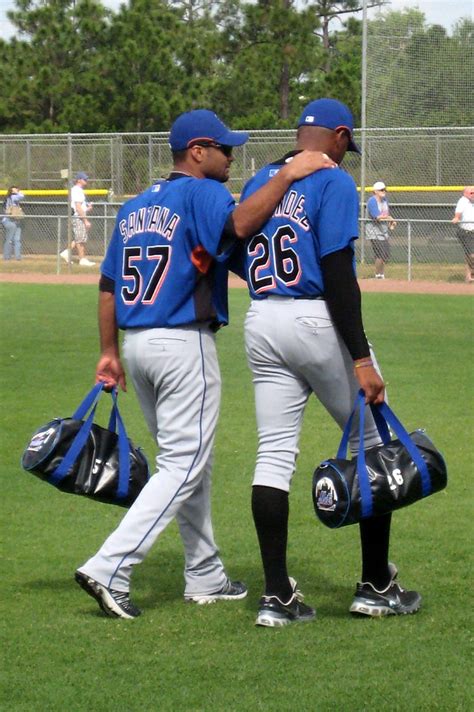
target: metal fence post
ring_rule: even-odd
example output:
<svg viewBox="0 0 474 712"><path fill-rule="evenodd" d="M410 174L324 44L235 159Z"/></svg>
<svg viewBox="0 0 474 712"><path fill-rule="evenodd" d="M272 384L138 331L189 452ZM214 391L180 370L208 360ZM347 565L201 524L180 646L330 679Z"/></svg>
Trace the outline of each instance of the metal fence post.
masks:
<svg viewBox="0 0 474 712"><path fill-rule="evenodd" d="M436 135L435 144L436 148L435 152L436 170L436 184L437 186L441 185L441 171L440 148L440 144L439 135Z"/></svg>
<svg viewBox="0 0 474 712"><path fill-rule="evenodd" d="M360 183L360 218L363 218L365 213L365 193L366 171L366 134L367 122L366 118L367 114L367 48L368 31L367 26L367 0L363 0L362 31L362 59L361 82L361 156ZM362 238L361 247L361 264L364 264L365 260L364 240Z"/></svg>
<svg viewBox="0 0 474 712"><path fill-rule="evenodd" d="M26 144L26 162L27 182L27 186L29 190L32 186L33 182L32 183L31 172L31 144L29 139L27 139Z"/></svg>
<svg viewBox="0 0 474 712"><path fill-rule="evenodd" d="M412 278L412 256L411 233L411 223L412 222L408 221L407 228L408 228L407 237L408 262L408 271L407 278L410 282Z"/></svg>
<svg viewBox="0 0 474 712"><path fill-rule="evenodd" d="M148 185L151 185L153 182L153 153L152 138L151 134L149 135L148 136L148 169L149 167L148 174Z"/></svg>
<svg viewBox="0 0 474 712"><path fill-rule="evenodd" d="M107 240L108 210L108 205L109 204L105 203L104 208L104 217L103 238L104 242L103 247L103 256L105 257L107 246Z"/></svg>
<svg viewBox="0 0 474 712"><path fill-rule="evenodd" d="M71 202L71 193L73 176L72 173L72 138L71 134L68 134L68 184L67 207L67 248L69 251L68 272L71 273L72 257L72 225Z"/></svg>
<svg viewBox="0 0 474 712"><path fill-rule="evenodd" d="M61 249L61 218L62 217L58 216L57 223L57 237L56 260L56 274L60 274L60 263L61 259L60 255Z"/></svg>

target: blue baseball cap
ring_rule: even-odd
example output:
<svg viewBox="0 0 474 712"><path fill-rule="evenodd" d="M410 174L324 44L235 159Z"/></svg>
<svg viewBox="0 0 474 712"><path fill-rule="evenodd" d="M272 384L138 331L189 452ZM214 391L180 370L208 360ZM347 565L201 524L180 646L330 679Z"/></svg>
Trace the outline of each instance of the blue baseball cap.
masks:
<svg viewBox="0 0 474 712"><path fill-rule="evenodd" d="M303 126L318 126L334 130L341 128L347 129L350 135L350 140L348 150L361 153L359 148L353 139L354 122L352 114L348 107L340 101L327 98L311 101L303 110L298 123L298 127Z"/></svg>
<svg viewBox="0 0 474 712"><path fill-rule="evenodd" d="M82 179L83 180L87 181L89 180L89 176L84 172L78 172L75 177L76 182L77 181Z"/></svg>
<svg viewBox="0 0 474 712"><path fill-rule="evenodd" d="M169 142L170 146L173 151L185 150L193 144L203 141L211 141L228 146L239 146L243 144L248 140L249 136L248 132L235 132L230 130L218 117L214 112L204 109L198 109L181 114L174 122L171 127L169 138Z"/></svg>

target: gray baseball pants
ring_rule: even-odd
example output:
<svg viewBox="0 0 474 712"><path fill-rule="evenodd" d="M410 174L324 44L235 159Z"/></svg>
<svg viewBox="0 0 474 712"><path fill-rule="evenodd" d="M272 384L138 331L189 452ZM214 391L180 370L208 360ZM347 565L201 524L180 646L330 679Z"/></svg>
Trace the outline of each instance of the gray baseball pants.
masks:
<svg viewBox="0 0 474 712"><path fill-rule="evenodd" d="M298 444L304 412L309 396L313 392L338 425L343 428L351 412L359 386L353 371L353 361L333 324L325 300L305 300L271 296L263 300L253 300L247 313L245 324L245 336L247 357L253 376L259 445L253 484L289 491L298 452ZM381 443L370 409L366 408L365 445L369 447ZM355 417L350 439L350 449L356 453L358 444L358 418ZM332 453L322 452L322 456L329 457Z"/></svg>
<svg viewBox="0 0 474 712"><path fill-rule="evenodd" d="M126 332L123 347L124 357L150 431L159 444L159 453L156 459L157 471L151 478L123 519L98 552L79 569L103 585L121 591L128 591L133 566L141 563L158 536L175 517L185 550L185 596L212 593L221 589L227 579L213 535L210 498L213 445L219 410L221 382L214 335L207 326L195 324L183 328L132 330Z"/></svg>

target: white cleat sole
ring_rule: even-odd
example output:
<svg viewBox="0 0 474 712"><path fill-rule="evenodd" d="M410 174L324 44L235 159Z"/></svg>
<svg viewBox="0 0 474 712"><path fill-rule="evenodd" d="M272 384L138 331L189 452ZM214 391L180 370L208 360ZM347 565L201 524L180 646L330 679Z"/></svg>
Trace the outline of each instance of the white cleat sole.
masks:
<svg viewBox="0 0 474 712"><path fill-rule="evenodd" d="M234 595L221 595L223 594L211 595L213 594L199 596L185 597L185 602L193 602L199 605L206 605L218 602L219 601L229 601L240 600L244 599L247 595L247 591L245 591L240 594Z"/></svg>

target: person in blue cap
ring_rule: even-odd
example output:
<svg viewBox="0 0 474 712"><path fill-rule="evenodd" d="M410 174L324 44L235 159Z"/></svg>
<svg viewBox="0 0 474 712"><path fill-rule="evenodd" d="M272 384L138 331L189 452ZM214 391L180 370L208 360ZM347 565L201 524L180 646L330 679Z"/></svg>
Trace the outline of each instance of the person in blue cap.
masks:
<svg viewBox="0 0 474 712"><path fill-rule="evenodd" d="M84 172L78 172L75 177L75 181L70 193L70 205L73 217L72 221L73 239L71 242L71 250L67 248L60 253L61 258L68 263L72 262L71 253L72 249L76 249L79 259L79 266L84 267L89 267L96 264L86 257L86 244L88 239L88 235L91 227L91 223L88 219L88 214L93 208L92 203L88 202L84 190L90 177Z"/></svg>
<svg viewBox="0 0 474 712"><path fill-rule="evenodd" d="M310 396L313 392L329 414L342 429L349 418L358 390L364 389L367 403L381 403L384 398L384 384L363 327L360 291L355 273L354 243L358 236L358 196L355 182L347 172L337 168L333 170L321 170L293 183L289 188L270 218L245 244L245 273L252 301L245 322L246 351L253 378L259 443L252 490L252 510L260 547L265 579L265 591L259 602L256 626L277 627L314 620L315 610L306 604L294 578L288 576L286 556L287 550L290 485L295 469L303 412ZM410 613L420 608L419 593L404 590L395 579L398 570L388 560L391 514L361 521L360 528L362 555L362 575L350 608L352 613L370 616ZM303 150L319 150L329 155L337 164L341 163L347 151L360 152L353 135L354 123L349 108L335 99L325 98L310 102L304 109L298 122L296 149L261 169L246 185L242 193L243 204ZM364 444L368 448L381 442L371 411L367 409ZM350 442L352 453L358 450L357 423L353 426Z"/></svg>
<svg viewBox="0 0 474 712"><path fill-rule="evenodd" d="M238 241L252 235L271 214L292 182L322 167L335 166L335 162L320 152L304 151L246 201L237 205L225 185L233 159L233 149L247 142L248 133L231 131L212 110L199 109L181 114L171 127L169 141L173 158L173 170L167 178L159 181L121 207L101 271L99 299L99 323L101 354L96 370L96 378L110 388L120 385L125 391L126 381L119 348L118 329L124 330L123 354L147 424L158 445L157 470L114 532L110 535L98 552L76 571L75 579L108 616L133 619L141 612L129 599L130 580L133 567L142 562L158 536L173 519L177 521L185 552L184 599L201 604L244 599L248 591L244 583L229 579L220 557L212 529L210 499L213 446L219 409L221 383L215 342L217 330L228 322L226 261Z"/></svg>

